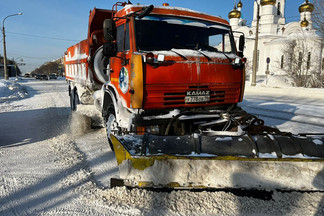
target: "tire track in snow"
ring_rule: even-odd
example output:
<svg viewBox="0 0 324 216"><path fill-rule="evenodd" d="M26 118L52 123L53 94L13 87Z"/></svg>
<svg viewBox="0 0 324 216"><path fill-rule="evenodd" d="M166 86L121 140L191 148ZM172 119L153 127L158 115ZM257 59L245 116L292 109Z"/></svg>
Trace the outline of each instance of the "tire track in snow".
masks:
<svg viewBox="0 0 324 216"><path fill-rule="evenodd" d="M274 127L284 132L291 132L292 134L307 133L311 134L312 133L324 133L324 127L323 125L313 124L304 121L304 119L301 121L296 121L292 119L289 119L282 117L275 116L272 112L268 115L264 114L266 113L260 113L260 110L256 110L254 113L252 110L245 110L249 113L254 114L258 116L263 120L264 120L266 126Z"/></svg>
<svg viewBox="0 0 324 216"><path fill-rule="evenodd" d="M7 202L1 203L0 204L0 215L10 215L12 214L18 216L25 216L29 215L25 209L21 207L20 202L20 200L13 197L10 195L16 193L17 190L21 190L21 186L19 186L19 180L11 175L7 174L8 175L3 175L0 180L0 199L1 199L6 196Z"/></svg>
<svg viewBox="0 0 324 216"><path fill-rule="evenodd" d="M324 117L315 115L303 114L297 114L293 112L285 111L284 110L280 111L273 109L258 107L253 107L249 105L248 106L244 105L241 105L242 108L249 113L254 115L275 119L294 122L308 125L324 127Z"/></svg>
<svg viewBox="0 0 324 216"><path fill-rule="evenodd" d="M268 102L273 102L275 101L279 103L295 105L308 106L306 103L312 104L309 106L321 107L319 106L324 106L324 101L316 100L316 102L313 101L309 99L301 98L300 97L300 101L304 101L302 102L298 102L298 100L294 100L288 99L287 100L278 98L269 98L265 97L261 100L259 98L263 96L257 97L253 97L255 96L246 95L248 96L244 97L244 101L251 101ZM296 99L295 97L294 99Z"/></svg>

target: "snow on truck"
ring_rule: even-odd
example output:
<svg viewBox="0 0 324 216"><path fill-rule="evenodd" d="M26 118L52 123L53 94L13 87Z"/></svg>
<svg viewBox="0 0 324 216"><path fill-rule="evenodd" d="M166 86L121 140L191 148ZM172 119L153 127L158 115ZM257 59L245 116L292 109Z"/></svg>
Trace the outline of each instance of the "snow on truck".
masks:
<svg viewBox="0 0 324 216"><path fill-rule="evenodd" d="M93 9L90 13L87 39L69 48L65 56L65 68L72 110L76 110L79 104L93 104L101 111L107 130L108 142L116 157L121 179L114 179L111 183L140 187L202 188L251 188L318 191L324 191L324 134L290 134L265 126L264 121L242 110L238 105L243 99L245 76L244 71L245 59L243 55L244 35L235 38L228 22L221 18L182 8L167 6L143 6L119 2L114 5L112 10ZM117 6L124 7L118 11Z"/></svg>

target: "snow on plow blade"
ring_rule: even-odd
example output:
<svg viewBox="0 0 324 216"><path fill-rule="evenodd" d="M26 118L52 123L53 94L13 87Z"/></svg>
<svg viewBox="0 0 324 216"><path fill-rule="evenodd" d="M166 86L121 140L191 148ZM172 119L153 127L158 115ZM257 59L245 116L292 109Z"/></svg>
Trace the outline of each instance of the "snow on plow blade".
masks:
<svg viewBox="0 0 324 216"><path fill-rule="evenodd" d="M191 188L225 188L297 190L306 191L324 191L324 136L309 136L257 135L253 136L245 135L231 137L227 136L202 136L195 134L191 136L159 136L147 134L145 135L125 136L111 137L119 169L120 175L124 185L136 187Z"/></svg>

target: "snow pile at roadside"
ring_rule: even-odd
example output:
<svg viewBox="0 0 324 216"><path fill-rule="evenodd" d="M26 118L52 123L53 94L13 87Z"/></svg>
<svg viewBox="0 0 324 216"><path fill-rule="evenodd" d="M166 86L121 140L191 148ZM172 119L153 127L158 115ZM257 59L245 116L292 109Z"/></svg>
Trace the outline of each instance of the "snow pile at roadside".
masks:
<svg viewBox="0 0 324 216"><path fill-rule="evenodd" d="M244 99L247 100L249 99L249 95L253 95L255 98L255 95L268 95L267 97L272 99L274 101L279 99L277 98L289 98L296 97L296 99L304 98L305 100L299 101L302 103L307 104L307 100L315 99L319 99L320 101L324 101L324 88L313 88L297 87L293 87L289 85L279 84L271 84L268 82L267 86L264 80L260 83L259 84L258 82L256 87L251 87L251 86L250 82L246 82L244 95ZM284 82L282 79L280 80Z"/></svg>
<svg viewBox="0 0 324 216"><path fill-rule="evenodd" d="M5 100L12 99L17 99L26 97L27 95L26 89L17 82L18 80L19 79L15 79L13 80L0 80L0 102L7 101Z"/></svg>
<svg viewBox="0 0 324 216"><path fill-rule="evenodd" d="M291 87L293 86L293 82L290 77L281 75L268 75L270 76L265 76L261 78L259 77L257 80L256 86L261 87L273 87L277 88L284 87ZM250 86L252 82L248 81L247 80L246 85ZM250 77L250 81L252 78L253 77Z"/></svg>
<svg viewBox="0 0 324 216"><path fill-rule="evenodd" d="M267 79L266 77L260 85L262 86L277 87L289 87L293 86L291 78L287 76L283 76L271 75L270 77L269 75Z"/></svg>

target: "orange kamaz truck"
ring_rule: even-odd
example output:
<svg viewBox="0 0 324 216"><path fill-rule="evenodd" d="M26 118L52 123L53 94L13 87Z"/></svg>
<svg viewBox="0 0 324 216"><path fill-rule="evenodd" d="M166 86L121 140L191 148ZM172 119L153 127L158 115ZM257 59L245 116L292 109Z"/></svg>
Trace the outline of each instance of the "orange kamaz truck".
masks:
<svg viewBox="0 0 324 216"><path fill-rule="evenodd" d="M116 157L120 173L120 179L115 181L131 186L150 187L168 187L177 188L186 187L241 188L278 188L288 190L324 190L324 185L311 183L323 169L324 145L315 145L319 142L324 142L324 138L307 135L293 135L265 126L262 120L242 110L237 104L242 101L245 81L243 49L245 40L243 34L235 33L235 37L228 22L222 18L183 8L169 6L137 5L118 2L109 10L94 8L90 13L87 39L69 48L65 55L65 68L66 78L69 84L69 92L72 110L77 110L78 104L94 104L100 111L104 120L109 144ZM308 169L308 176L302 175L304 169Z"/></svg>

